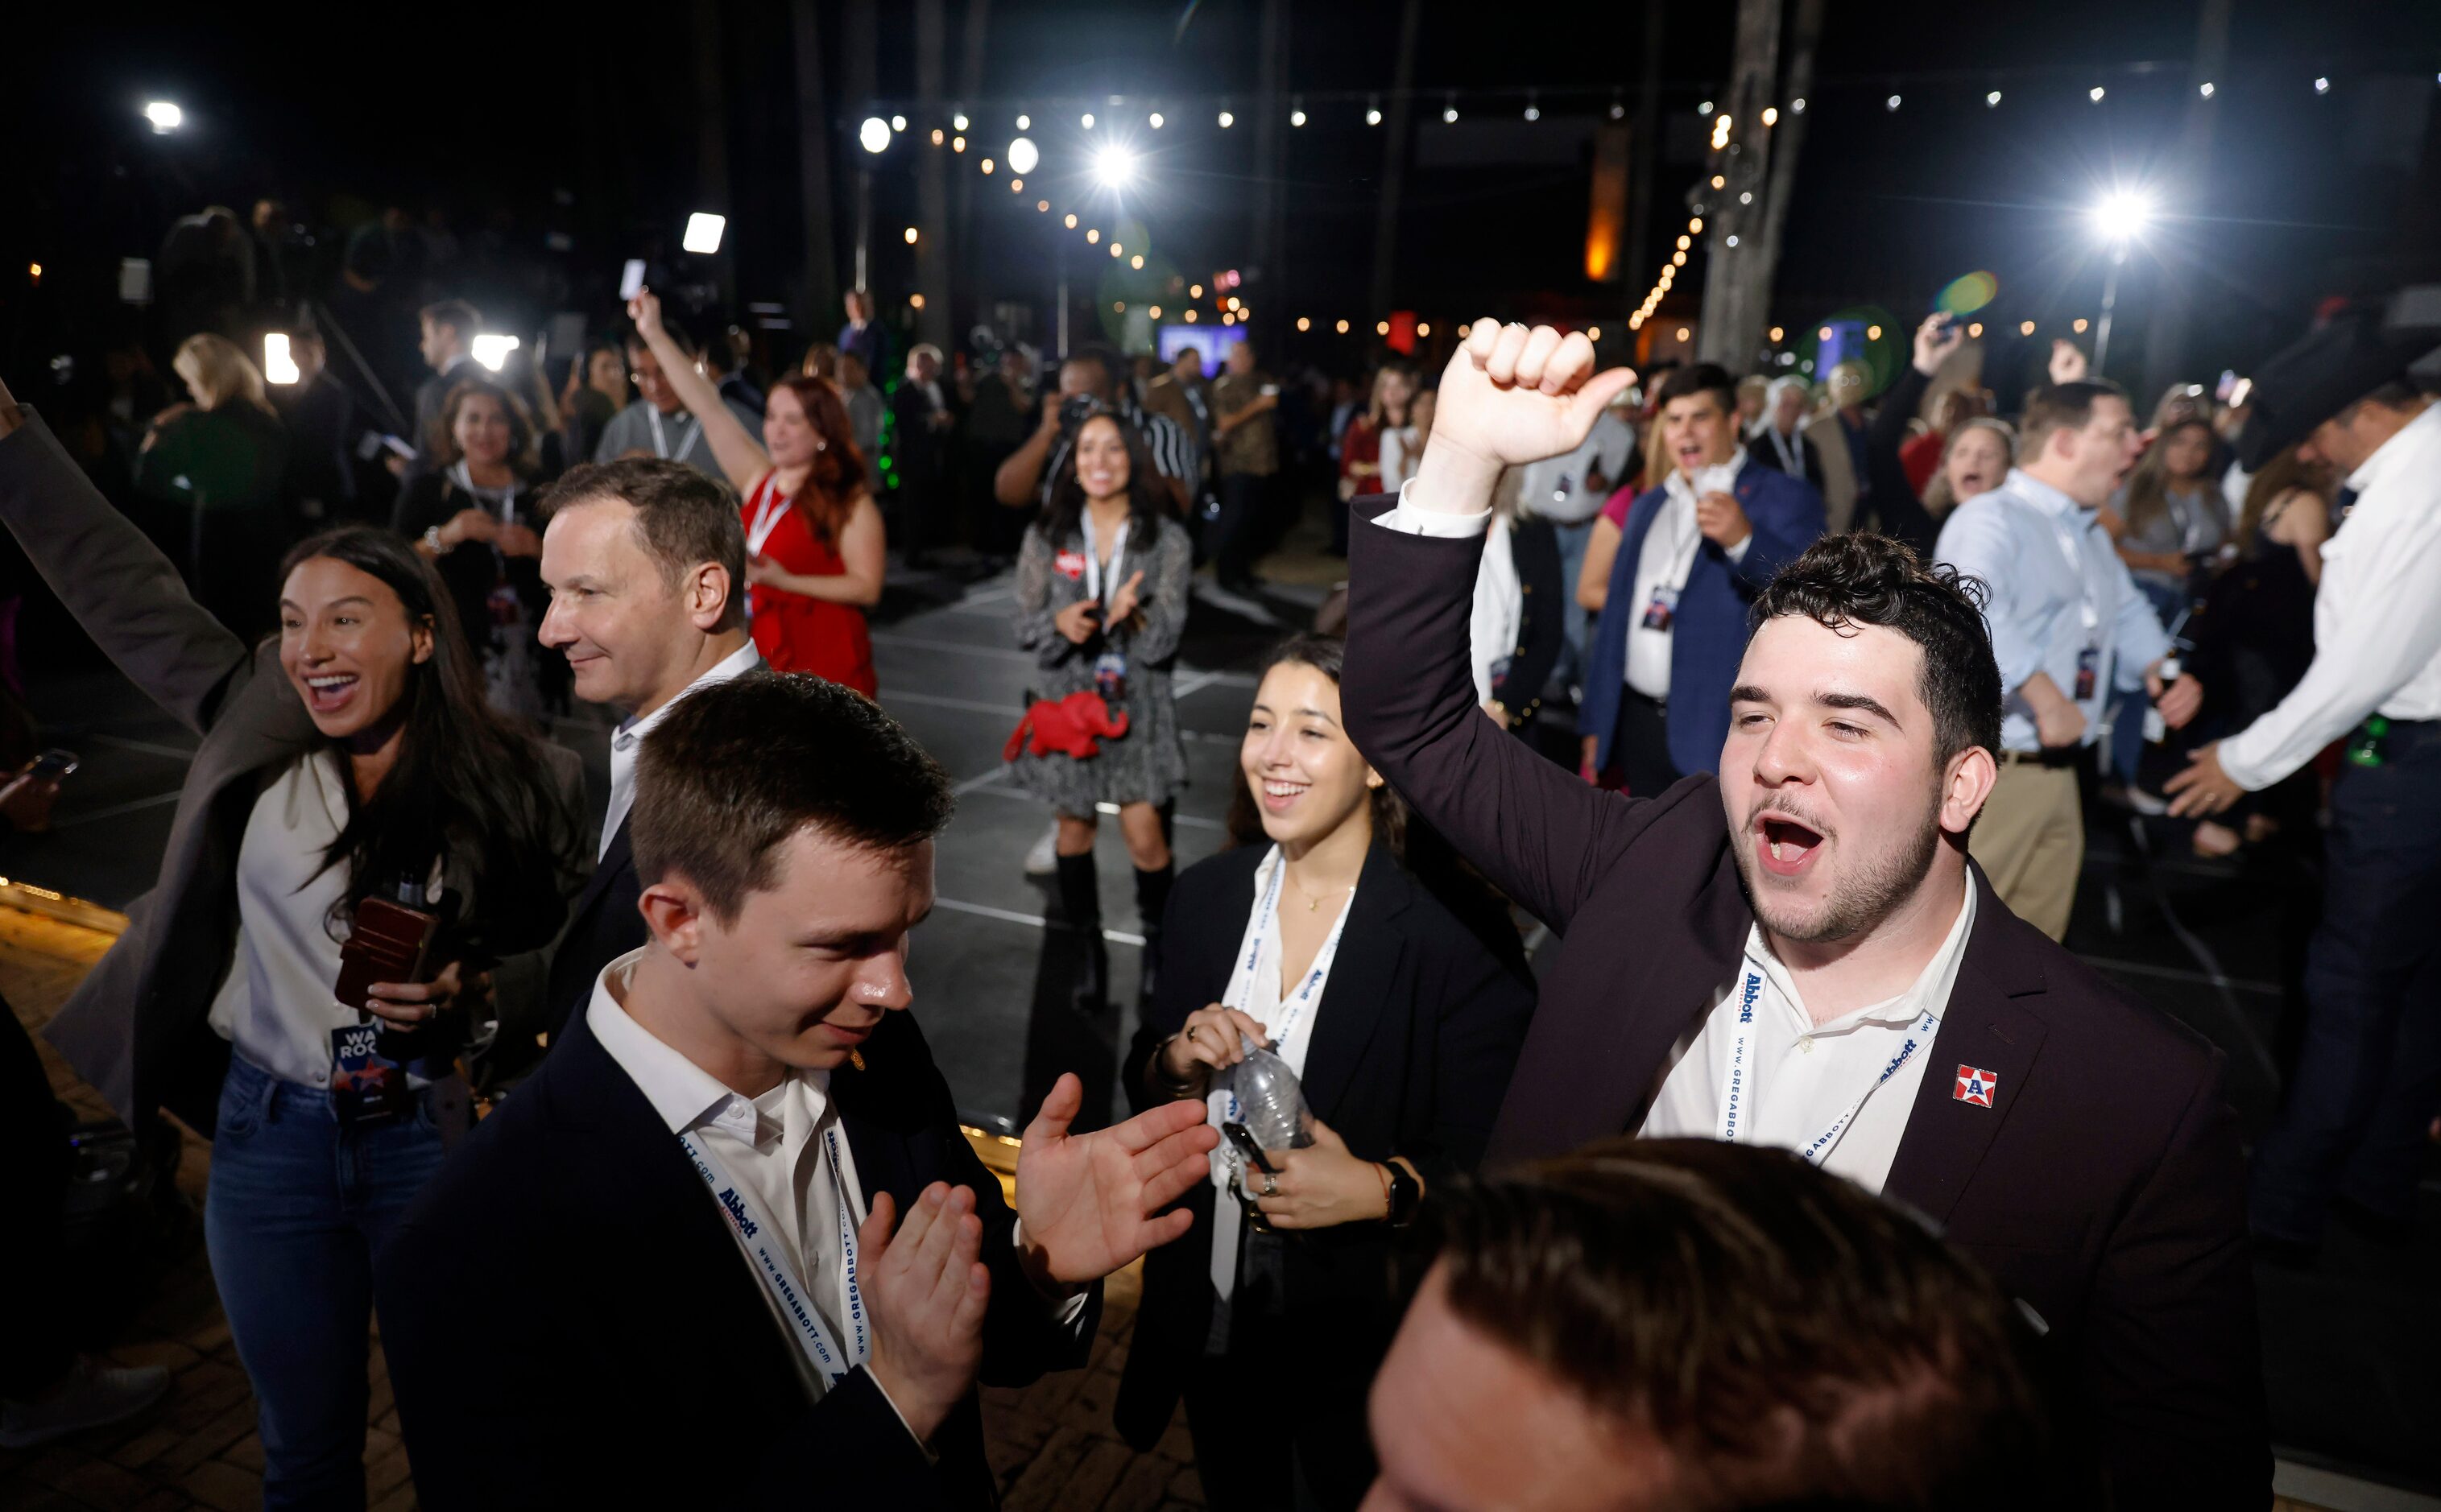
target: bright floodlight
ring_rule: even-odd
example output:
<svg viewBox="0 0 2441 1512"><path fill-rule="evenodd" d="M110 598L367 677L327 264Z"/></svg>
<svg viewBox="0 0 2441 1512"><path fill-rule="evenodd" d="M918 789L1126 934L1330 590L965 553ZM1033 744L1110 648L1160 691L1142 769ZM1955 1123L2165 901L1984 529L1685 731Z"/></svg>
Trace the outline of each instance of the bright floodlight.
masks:
<svg viewBox="0 0 2441 1512"><path fill-rule="evenodd" d="M276 386L293 385L300 381L301 373L293 358L289 336L286 333L271 332L264 335L264 376L267 382Z"/></svg>
<svg viewBox="0 0 2441 1512"><path fill-rule="evenodd" d="M1012 171L1021 176L1033 173L1039 163L1040 156L1037 145L1028 137L1021 135L1011 140L1006 151L1006 160Z"/></svg>
<svg viewBox="0 0 2441 1512"><path fill-rule="evenodd" d="M492 333L479 333L472 338L471 352L474 360L489 370L497 373L500 370L509 353L519 346L519 338L514 335Z"/></svg>
<svg viewBox="0 0 2441 1512"><path fill-rule="evenodd" d="M708 212L695 212L690 215L682 241L682 249L690 254L710 255L718 251L725 226L725 217Z"/></svg>
<svg viewBox="0 0 2441 1512"><path fill-rule="evenodd" d="M156 100L146 103L143 113L156 134L166 134L177 130L183 123L182 108L173 102Z"/></svg>
<svg viewBox="0 0 2441 1512"><path fill-rule="evenodd" d="M1102 148L1094 156L1094 174L1103 186L1112 189L1123 189L1131 181L1135 167L1135 156L1124 147L1113 144Z"/></svg>
<svg viewBox="0 0 2441 1512"><path fill-rule="evenodd" d="M859 133L859 143L870 153L878 154L886 150L893 135L889 122L878 117L868 117L861 122Z"/></svg>
<svg viewBox="0 0 2441 1512"><path fill-rule="evenodd" d="M2123 243L2141 236L2150 220L2152 206L2148 196L2134 191L2119 190L2109 194L2092 209L2090 219L2095 231L2105 240L2116 243Z"/></svg>

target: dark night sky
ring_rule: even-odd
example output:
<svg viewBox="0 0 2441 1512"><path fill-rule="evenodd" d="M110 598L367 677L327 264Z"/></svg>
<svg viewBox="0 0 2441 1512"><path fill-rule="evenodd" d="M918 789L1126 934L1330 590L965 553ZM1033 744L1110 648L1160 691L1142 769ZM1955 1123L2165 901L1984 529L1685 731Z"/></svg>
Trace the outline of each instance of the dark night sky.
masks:
<svg viewBox="0 0 2441 1512"><path fill-rule="evenodd" d="M588 289L698 207L689 8L439 3L411 8L248 7L240 25L191 9L84 7L82 24L53 12L0 63L16 213L0 220L0 252L55 269L38 297L0 284L7 360L89 334L77 311L124 255L148 255L172 214L276 189L321 224L346 225L389 198L443 207L462 231L496 215L513 247L537 247L546 229L574 238L565 272ZM2095 304L2101 267L2070 212L2113 176L2144 176L2170 143L2187 98L2196 5L2057 0L2036 7L1834 0L1774 315L1799 325L1844 304L1874 302L1908 317L1947 279L1979 267L1999 275L1996 318L2064 319ZM2242 365L2294 332L2317 298L2429 273L2441 235L2441 6L2239 0L2211 179L2161 188L2176 216L2134 266L2125 306L2135 318L2160 279L2188 279L2206 307L2191 368ZM1639 8L1615 4L1500 8L1430 0L1418 62L1417 160L1401 225L1398 303L1451 323L1473 313L1619 315L1639 298L1680 223L1703 133L1693 108L1727 72L1732 5L1673 2L1662 66L1665 123L1652 246L1629 257L1622 284L1588 285L1582 272L1590 126L1609 93L1641 78ZM982 90L993 101L1116 93L1151 170L1139 205L1155 261L1195 276L1250 261L1257 0L1202 0L1176 43L1181 5L996 0ZM733 248L741 299L793 299L802 264L788 8L730 0L723 5ZM1308 127L1289 134L1287 257L1248 299L1365 328L1382 138L1354 101L1316 101ZM976 186L961 262L961 329L995 300L1044 298L1052 220L972 167L1011 134L1007 105L975 109L977 143L949 178ZM1387 0L1292 3L1288 88L1320 93L1388 87L1399 8ZM877 166L876 283L903 298L918 134L912 130ZM845 97L836 6L825 6L839 218L833 237L845 273L859 101ZM878 91L900 100L913 95L913 4L878 4ZM1083 138L1071 113L1036 108L1041 187L1059 200ZM174 141L150 137L134 112L150 94L179 99L197 124ZM949 88L956 88L964 5L949 0ZM1235 131L1215 128L1208 97L1227 92L1240 116ZM1692 314L1701 278L1686 278L1664 317ZM1139 100L1167 98L1169 127L1147 132ZM1545 89L1543 122L1518 121L1528 85ZM1447 89L1458 90L1459 127L1437 119Z"/></svg>

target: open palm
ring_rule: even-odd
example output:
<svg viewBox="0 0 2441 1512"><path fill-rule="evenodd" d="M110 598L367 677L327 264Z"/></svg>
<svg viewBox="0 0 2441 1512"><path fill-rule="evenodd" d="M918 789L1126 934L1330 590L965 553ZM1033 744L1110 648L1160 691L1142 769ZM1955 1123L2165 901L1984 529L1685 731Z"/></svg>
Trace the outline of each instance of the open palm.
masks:
<svg viewBox="0 0 2441 1512"><path fill-rule="evenodd" d="M1024 1134L1017 1173L1016 1206L1029 1242L1040 1250L1049 1277L1067 1286L1091 1282L1122 1268L1148 1251L1181 1237L1193 1221L1187 1212L1161 1212L1209 1175L1208 1157L1219 1138L1205 1124L1203 1105L1195 1101L1170 1102L1107 1129L1071 1135L1067 1128L1082 1106L1082 1083L1072 1073L1061 1075Z"/></svg>
<svg viewBox="0 0 2441 1512"><path fill-rule="evenodd" d="M1452 446L1497 467L1518 465L1570 452L1582 443L1604 408L1634 380L1632 371L1618 368L1596 375L1593 343L1581 333L1564 335L1548 327L1502 326L1485 318L1473 323L1467 339L1448 362L1439 388L1430 444Z"/></svg>

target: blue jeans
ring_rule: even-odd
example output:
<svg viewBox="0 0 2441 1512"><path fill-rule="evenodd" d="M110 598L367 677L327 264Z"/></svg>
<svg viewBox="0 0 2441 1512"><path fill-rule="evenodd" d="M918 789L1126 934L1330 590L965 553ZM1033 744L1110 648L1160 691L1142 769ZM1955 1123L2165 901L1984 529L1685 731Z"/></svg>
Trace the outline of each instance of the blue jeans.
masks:
<svg viewBox="0 0 2441 1512"><path fill-rule="evenodd" d="M1560 558L1564 647L1552 677L1562 689L1582 683L1588 664L1585 650L1591 627L1589 615L1577 604L1576 590L1591 535L1599 514L1582 522L1552 525Z"/></svg>
<svg viewBox="0 0 2441 1512"><path fill-rule="evenodd" d="M205 1214L208 1252L236 1348L253 1385L264 1454L264 1507L363 1507L372 1255L443 1159L443 1139L423 1098L408 1115L343 1130L333 1114L328 1090L284 1081L233 1055L218 1109Z"/></svg>
<svg viewBox="0 0 2441 1512"><path fill-rule="evenodd" d="M2324 912L2308 947L2304 984L2307 999L2304 1039L2278 1119L2256 1149L2251 1186L2251 1223L2259 1235L2299 1243L2317 1240L2335 1193L2385 1218L2411 1219L2431 1121L2441 1107L2441 946L2433 927L2441 917L2441 721L2394 728L2380 767L2345 766L2334 786L2326 847Z"/></svg>

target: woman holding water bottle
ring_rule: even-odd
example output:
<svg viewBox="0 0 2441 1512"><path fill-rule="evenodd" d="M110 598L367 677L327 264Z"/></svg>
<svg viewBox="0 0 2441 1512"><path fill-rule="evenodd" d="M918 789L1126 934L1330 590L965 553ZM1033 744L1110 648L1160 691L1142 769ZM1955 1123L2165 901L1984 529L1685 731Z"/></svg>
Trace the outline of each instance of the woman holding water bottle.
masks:
<svg viewBox="0 0 2441 1512"><path fill-rule="evenodd" d="M1241 747L1241 782L1229 826L1237 845L1179 876L1168 912L1165 975L1122 1073L1132 1103L1204 1099L1229 1140L1214 1159L1214 1179L1183 1200L1197 1218L1187 1236L1148 1256L1143 1305L1114 1416L1130 1442L1148 1447L1183 1398L1211 1507L1355 1507L1374 1474L1364 1415L1366 1387L1398 1321L1390 1279L1390 1246L1443 1180L1480 1158L1533 1008L1533 987L1507 913L1447 867L1421 865L1429 838L1347 739L1340 721L1340 641L1306 635L1278 647L1264 668ZM1275 1104L1291 1110L1283 1125L1256 1138ZM1281 1413L1280 1386L1294 1383L1297 1410Z"/></svg>

